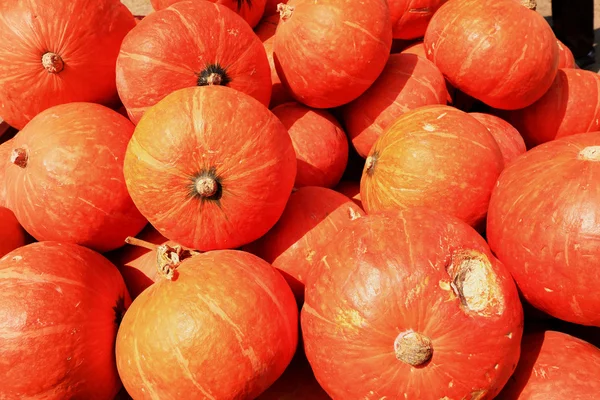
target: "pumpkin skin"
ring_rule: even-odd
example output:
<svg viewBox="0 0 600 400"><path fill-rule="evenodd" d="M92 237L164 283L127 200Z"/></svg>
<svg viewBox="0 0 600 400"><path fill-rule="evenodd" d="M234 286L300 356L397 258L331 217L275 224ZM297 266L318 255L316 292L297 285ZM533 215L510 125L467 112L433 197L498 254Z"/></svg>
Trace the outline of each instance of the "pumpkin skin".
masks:
<svg viewBox="0 0 600 400"><path fill-rule="evenodd" d="M262 17L265 9L266 0L209 0L210 2L222 5L230 9L238 14L252 27L254 27L258 24ZM162 10L181 1L182 0L149 0L155 10ZM202 0L194 0L198 2Z"/></svg>
<svg viewBox="0 0 600 400"><path fill-rule="evenodd" d="M464 112L448 106L436 105L423 107L402 115L376 142L367 159L361 181L361 197L365 210L369 214L384 210L391 210L417 206L427 207L453 215L475 227L479 227L485 218L491 193L503 166L502 154L496 142L485 126Z"/></svg>
<svg viewBox="0 0 600 400"><path fill-rule="evenodd" d="M600 349L582 340L564 333L549 330L526 333L523 338L521 359L513 376L497 399L502 400L560 400L564 399L583 400L595 398L600 392Z"/></svg>
<svg viewBox="0 0 600 400"><path fill-rule="evenodd" d="M434 14L447 0L409 0L404 2L405 4L404 10L401 14L400 18L393 25L393 37L396 39L403 39L405 40L416 39L424 36L429 22Z"/></svg>
<svg viewBox="0 0 600 400"><path fill-rule="evenodd" d="M425 58L412 54L392 54L383 72L371 87L356 100L345 106L343 116L346 129L354 147L361 156L366 158L378 137L400 116L406 112L423 106L437 104L446 104L447 94L444 77L434 64Z"/></svg>
<svg viewBox="0 0 600 400"><path fill-rule="evenodd" d="M483 238L470 227L457 219L428 209L414 208L398 212L374 214L352 221L324 250L325 256L308 279L301 323L306 354L318 381L331 397L337 399L381 398L434 399L447 398L492 399L507 381L517 364L523 325L523 313L516 288L507 270L492 255Z"/></svg>
<svg viewBox="0 0 600 400"><path fill-rule="evenodd" d="M531 150L508 166L500 177L491 199L487 224L487 236L490 246L497 256L510 270L525 299L535 307L557 318L584 325L600 326L600 294L596 289L600 283L600 270L590 260L600 254L599 230L598 223L600 211L597 204L596 185L600 171L598 152L600 148L600 133L590 133L567 137L541 145Z"/></svg>
<svg viewBox="0 0 600 400"><path fill-rule="evenodd" d="M289 92L297 101L314 108L331 108L340 106L354 100L368 89L382 71L389 56L392 41L390 15L386 0L366 0L359 2L348 0L323 0L316 3L311 0L290 0L286 5L282 5L280 9L281 18L275 35L274 58L278 75Z"/></svg>
<svg viewBox="0 0 600 400"><path fill-rule="evenodd" d="M331 240L351 221L364 215L364 211L347 197L330 189L318 187L303 187L292 193L285 210L279 221L267 234L248 246L246 250L260 257L281 271L294 293L299 304L302 304L304 297L304 283L308 275L318 261L323 247Z"/></svg>
<svg viewBox="0 0 600 400"><path fill-rule="evenodd" d="M559 50L559 62L558 67L559 69L564 68L569 68L578 69L577 65L576 65L574 57L570 49L559 40L557 38L557 43Z"/></svg>
<svg viewBox="0 0 600 400"><path fill-rule="evenodd" d="M4 207L0 207L0 258L6 254L26 244L26 234L11 210Z"/></svg>
<svg viewBox="0 0 600 400"><path fill-rule="evenodd" d="M1 144L0 145L0 207L7 207L6 196L6 171L10 162L10 155L12 151L13 147L12 148L13 139L11 139Z"/></svg>
<svg viewBox="0 0 600 400"><path fill-rule="evenodd" d="M542 16L536 12L528 9L515 0L450 0L441 7L431 19L424 38L424 43L428 58L433 61L444 75L455 88L495 108L513 110L529 106L543 96L550 87L558 69L558 47L554 33Z"/></svg>
<svg viewBox="0 0 600 400"><path fill-rule="evenodd" d="M414 54L421 57L427 59L424 44L421 40L408 46L401 50L400 53L405 54ZM446 79L445 81L447 92L447 104L453 104L454 100L452 99L455 94L456 90Z"/></svg>
<svg viewBox="0 0 600 400"><path fill-rule="evenodd" d="M7 380L0 386L0 397L7 399L113 399L121 387L115 363L114 346L120 319L131 301L118 270L107 260L96 252L74 244L47 241L31 244L14 250L0 260L0 312L3 316L0 326L3 336L0 348L0 374Z"/></svg>
<svg viewBox="0 0 600 400"><path fill-rule="evenodd" d="M227 248L236 248L255 240L266 233L278 220L291 193L296 174L296 158L292 142L284 126L267 108L251 97L233 89L220 86L209 86L198 88L188 88L172 93L148 111L137 127L127 149L124 166L124 172L129 193L138 208L162 235L186 247L204 251Z"/></svg>
<svg viewBox="0 0 600 400"><path fill-rule="evenodd" d="M502 154L505 166L507 165L519 156L527 151L526 146L522 137L518 131L511 125L507 122L496 116L482 113L468 113L486 127L498 144Z"/></svg>
<svg viewBox="0 0 600 400"><path fill-rule="evenodd" d="M363 209L362 203L360 195L360 184L361 183L347 180L343 180L333 189L342 194L343 194L349 198L362 209Z"/></svg>
<svg viewBox="0 0 600 400"><path fill-rule="evenodd" d="M348 158L348 140L344 131L336 119L328 112L324 110L314 110L295 102L290 102L276 107L272 111L274 115L278 117L287 130L292 140L297 160L297 173L294 186L298 188L306 186L320 186L330 188L338 184L347 166Z"/></svg>
<svg viewBox="0 0 600 400"><path fill-rule="evenodd" d="M0 5L0 15L5 16L0 23L0 57L3 61L0 65L0 114L5 121L20 130L34 117L52 106L73 102L94 102L110 104L118 99L115 83L115 64L121 43L126 34L135 26L135 20L125 5L116 0L100 0L96 1L78 0L59 2L55 0L36 0L35 2L3 1Z"/></svg>
<svg viewBox="0 0 600 400"><path fill-rule="evenodd" d="M255 31L256 34L262 42L265 49L271 70L272 92L269 107L271 109L281 104L292 101L294 100L283 85L280 80L275 67L273 56L273 51L274 37L279 20L279 14L275 14L267 17L260 22Z"/></svg>
<svg viewBox="0 0 600 400"><path fill-rule="evenodd" d="M600 130L600 76L594 72L576 69L560 69L552 86L544 96L532 105L523 109L509 112L506 119L522 134L526 143L530 148L555 139L559 137Z"/></svg>
<svg viewBox="0 0 600 400"><path fill-rule="evenodd" d="M7 201L22 226L38 241L53 240L79 244L101 252L109 251L122 246L127 236L135 236L148 223L136 208L127 190L124 180L122 167L126 149L134 128L131 122L116 112L98 104L86 103L71 103L53 107L39 114L13 139L11 161L6 171Z"/></svg>
<svg viewBox="0 0 600 400"><path fill-rule="evenodd" d="M117 86L120 97L133 122L137 124L146 110L172 92L182 88L209 85L223 85L244 92L268 106L271 94L270 67L263 46L249 26L236 14L225 6L205 1L184 1L148 15L125 37L117 61Z"/></svg>
<svg viewBox="0 0 600 400"><path fill-rule="evenodd" d="M298 339L298 314L293 295L282 276L266 262L251 254L233 250L222 250L201 254L184 260L175 271L176 275L173 280L161 279L138 296L124 317L117 337L116 352L118 370L125 387L133 398L186 398L253 399L265 390L282 374L294 355Z"/></svg>

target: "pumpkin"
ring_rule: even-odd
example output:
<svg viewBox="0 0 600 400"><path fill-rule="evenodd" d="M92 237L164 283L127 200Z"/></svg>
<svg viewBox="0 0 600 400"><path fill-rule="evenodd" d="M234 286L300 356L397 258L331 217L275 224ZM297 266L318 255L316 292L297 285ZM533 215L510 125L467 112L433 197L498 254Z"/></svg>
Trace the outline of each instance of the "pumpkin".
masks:
<svg viewBox="0 0 600 400"><path fill-rule="evenodd" d="M558 68L569 68L578 69L573 54L570 49L559 40L557 38L557 43L559 50L559 61Z"/></svg>
<svg viewBox="0 0 600 400"><path fill-rule="evenodd" d="M134 18L127 8L118 0L100 0L91 2L86 0L75 0L64 2L53 0L37 0L33 1L1 1L0 14L4 17L0 21L0 116L12 126L21 129L35 116L46 109L59 104L74 102L95 102L109 104L118 100L115 82L115 64L121 43L126 34L135 26Z"/></svg>
<svg viewBox="0 0 600 400"><path fill-rule="evenodd" d="M125 285L117 269L106 259L92 250L73 244L45 241L18 248L0 259L0 314L4 316L0 321L2 336L0 374L5 380L0 387L0 398L9 399L113 399L121 387L115 363L114 349L117 332L121 318L130 301Z"/></svg>
<svg viewBox="0 0 600 400"><path fill-rule="evenodd" d="M150 109L138 125L129 144L124 164L124 172L129 193L138 208L162 235L186 247L203 251L227 248L235 248L253 241L265 234L279 219L292 190L296 174L296 158L291 139L282 123L264 106L252 97L230 88L219 86L208 86L199 88L187 88L174 92Z"/></svg>
<svg viewBox="0 0 600 400"><path fill-rule="evenodd" d="M275 14L269 16L262 20L260 24L256 28L255 32L262 42L265 49L271 70L272 92L269 108L273 108L281 104L288 102L293 101L293 97L288 92L283 85L277 74L273 58L273 51L274 37L279 20L279 14Z"/></svg>
<svg viewBox="0 0 600 400"><path fill-rule="evenodd" d="M600 284L600 270L590 260L600 253L600 244L597 238L600 227L600 211L595 190L600 174L600 132L570 136L543 144L521 156L507 167L501 176L491 198L487 226L487 237L491 247L497 256L510 270L525 299L535 307L557 318L584 325L600 326L600 294L596 289Z"/></svg>
<svg viewBox="0 0 600 400"><path fill-rule="evenodd" d="M505 166L507 165L527 150L523 139L519 132L511 125L507 122L496 116L482 113L469 113L473 117L486 127L498 144L502 154Z"/></svg>
<svg viewBox="0 0 600 400"><path fill-rule="evenodd" d="M513 110L529 106L541 97L549 89L556 74L558 66L558 47L554 33L542 16L536 12L528 9L514 0L450 0L441 7L432 18L425 34L424 43L428 58L433 61L444 75L455 88L495 108Z"/></svg>
<svg viewBox="0 0 600 400"><path fill-rule="evenodd" d="M0 258L6 254L16 249L25 245L27 239L26 234L11 210L0 206Z"/></svg>
<svg viewBox="0 0 600 400"><path fill-rule="evenodd" d="M137 124L144 112L173 91L186 87L219 85L227 86L253 96L265 105L269 104L271 92L270 72L268 60L262 44L247 23L225 6L205 1L185 1L148 15L125 37L117 61L117 86L120 97L133 122Z"/></svg>
<svg viewBox="0 0 600 400"><path fill-rule="evenodd" d="M357 98L370 87L384 68L390 53L392 38L390 15L386 0L366 0L358 2L342 2L335 0L322 0L317 3L311 0L291 0L286 4L281 4L278 8L281 18L275 35L274 50L274 58L277 72L283 84L297 101L314 108L330 108L340 106Z"/></svg>
<svg viewBox="0 0 600 400"><path fill-rule="evenodd" d="M360 194L360 183L358 182L347 180L343 180L333 189L342 194L343 194L349 198L362 209L363 208L361 199Z"/></svg>
<svg viewBox="0 0 600 400"><path fill-rule="evenodd" d="M404 3L404 8L399 17L393 25L393 38L409 40L423 37L425 33L430 20L434 14L447 0L400 0L400 3Z"/></svg>
<svg viewBox="0 0 600 400"><path fill-rule="evenodd" d="M265 260L280 270L295 294L300 305L304 297L304 282L315 264L319 261L323 247L331 240L351 221L364 215L364 211L347 197L330 189L318 187L303 187L294 192L290 197L285 210L277 224L265 235L245 249Z"/></svg>
<svg viewBox="0 0 600 400"><path fill-rule="evenodd" d="M522 135L528 147L533 147L559 137L600 130L600 76L594 72L590 71L568 68L570 69L560 69L552 86L544 96L529 107L508 113L506 118Z"/></svg>
<svg viewBox="0 0 600 400"><path fill-rule="evenodd" d="M209 0L210 2L225 6L240 15L251 27L255 27L261 19L265 10L266 0ZM182 0L149 0L155 10L162 10L175 4ZM215 26L214 21L212 26ZM199 1L203 0L194 0Z"/></svg>
<svg viewBox="0 0 600 400"><path fill-rule="evenodd" d="M305 302L302 311L301 322L306 354L318 381L333 399L383 398L396 399L492 399L507 381L517 364L523 325L523 313L516 288L508 271L492 254L483 238L469 226L457 219L428 209L414 208L397 212L385 212L356 219L337 235L324 250L324 256L307 281Z"/></svg>
<svg viewBox="0 0 600 400"><path fill-rule="evenodd" d="M11 139L1 144L0 145L0 207L7 207L6 198L6 171L8 167L11 153L13 148L12 145L14 139Z"/></svg>
<svg viewBox="0 0 600 400"><path fill-rule="evenodd" d="M600 349L582 340L564 333L547 330L529 332L524 335L523 340L521 357L515 373L497 399L502 400L558 400L567 399L582 400L596 398L600 390Z"/></svg>
<svg viewBox="0 0 600 400"><path fill-rule="evenodd" d="M503 168L503 160L500 148L485 126L466 113L445 105L425 106L404 114L384 132L372 149L366 162L361 181L361 199L368 214L378 211L400 209L417 206L427 207L453 215L477 228L485 218L491 193L498 177Z"/></svg>
<svg viewBox="0 0 600 400"><path fill-rule="evenodd" d="M288 131L292 141L297 160L297 173L294 186L297 188L305 186L314 186L333 187L339 182L345 170L348 160L348 140L344 131L336 119L328 112L324 110L314 110L295 102L291 102L277 106L272 110L273 114L278 117Z"/></svg>
<svg viewBox="0 0 600 400"><path fill-rule="evenodd" d="M134 301L123 319L117 338L116 349L117 367L125 388L133 398L173 398L254 399L279 378L293 357L298 339L298 313L292 292L281 275L266 262L251 254L234 250L220 250L202 254L186 259L179 265L166 265L161 270L164 277L139 295Z"/></svg>
<svg viewBox="0 0 600 400"><path fill-rule="evenodd" d="M21 224L38 241L53 240L79 244L101 252L109 251L122 246L126 237L136 235L147 222L136 208L127 191L122 168L126 147L135 127L131 122L116 112L98 104L86 103L70 103L52 107L39 114L13 139L10 163L6 170L7 202Z"/></svg>
<svg viewBox="0 0 600 400"><path fill-rule="evenodd" d="M366 158L378 137L400 116L406 112L423 106L437 104L446 104L447 94L444 77L434 64L428 60L413 54L392 54L383 72L373 85L362 95L356 100L344 107L344 123L349 136L356 150L362 157Z"/></svg>

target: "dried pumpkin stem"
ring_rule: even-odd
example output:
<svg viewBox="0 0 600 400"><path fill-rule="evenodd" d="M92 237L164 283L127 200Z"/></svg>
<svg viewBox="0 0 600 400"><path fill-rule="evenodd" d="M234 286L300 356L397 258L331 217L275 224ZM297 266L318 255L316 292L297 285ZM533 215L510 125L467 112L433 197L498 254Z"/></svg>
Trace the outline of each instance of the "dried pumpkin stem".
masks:
<svg viewBox="0 0 600 400"><path fill-rule="evenodd" d="M195 184L195 188L198 194L203 197L207 198L215 195L218 189L218 183L213 177L205 176L198 179Z"/></svg>
<svg viewBox="0 0 600 400"><path fill-rule="evenodd" d="M12 151L10 159L10 162L15 165L21 168L26 168L28 163L28 153L26 149L22 148L17 148Z"/></svg>
<svg viewBox="0 0 600 400"><path fill-rule="evenodd" d="M291 18L292 15L295 8L295 7L288 5L284 3L279 3L277 6L277 11L280 15L280 19L283 21L287 20L287 19Z"/></svg>
<svg viewBox="0 0 600 400"><path fill-rule="evenodd" d="M433 353L433 349L431 341L428 337L411 330L398 335L394 343L394 348L397 359L415 367L423 364L430 360Z"/></svg>
<svg viewBox="0 0 600 400"><path fill-rule="evenodd" d="M127 237L125 240L126 243L132 245L140 247L145 248L152 251L157 250L158 246L158 245L149 242L144 240L133 237Z"/></svg>
<svg viewBox="0 0 600 400"><path fill-rule="evenodd" d="M64 68L64 62L60 56L55 53L51 52L46 52L42 57L42 66L46 69L48 73L52 73L55 74L61 72Z"/></svg>
<svg viewBox="0 0 600 400"><path fill-rule="evenodd" d="M175 276L176 270L178 268L182 261L190 257L200 254L198 251L190 250L185 249L178 245L172 247L167 244L162 245L157 247L157 267L160 275L169 280L173 280Z"/></svg>
<svg viewBox="0 0 600 400"><path fill-rule="evenodd" d="M537 1L535 0L521 0L521 4L531 10L536 10L537 5Z"/></svg>
<svg viewBox="0 0 600 400"><path fill-rule="evenodd" d="M222 81L222 77L220 74L216 73L211 73L206 79L207 84L210 85L221 85Z"/></svg>

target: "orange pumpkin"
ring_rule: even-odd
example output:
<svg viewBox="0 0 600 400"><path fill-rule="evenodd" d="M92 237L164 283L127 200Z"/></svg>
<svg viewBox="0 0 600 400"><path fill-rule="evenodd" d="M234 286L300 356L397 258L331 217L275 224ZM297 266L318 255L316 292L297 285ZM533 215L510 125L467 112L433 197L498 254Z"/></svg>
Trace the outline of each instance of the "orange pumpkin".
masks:
<svg viewBox="0 0 600 400"><path fill-rule="evenodd" d="M266 0L208 0L214 3L220 4L239 14L251 27L255 27L259 22L263 15L265 8ZM181 1L182 0L149 0L155 10L161 10ZM205 1L203 0L194 0L197 1Z"/></svg>

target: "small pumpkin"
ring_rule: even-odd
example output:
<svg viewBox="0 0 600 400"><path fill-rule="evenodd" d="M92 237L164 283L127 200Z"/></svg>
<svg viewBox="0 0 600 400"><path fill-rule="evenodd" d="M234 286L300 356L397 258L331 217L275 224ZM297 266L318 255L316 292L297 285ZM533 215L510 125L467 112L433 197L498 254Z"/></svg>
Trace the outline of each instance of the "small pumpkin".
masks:
<svg viewBox="0 0 600 400"><path fill-rule="evenodd" d="M520 134L512 125L498 117L490 114L478 113L471 113L469 114L485 126L492 135L498 144L502 154L505 166L507 165L519 156L527 151L523 138Z"/></svg>
<svg viewBox="0 0 600 400"><path fill-rule="evenodd" d="M393 37L397 39L402 39L407 40L420 38L424 36L428 25L432 17L435 13L447 0L400 0L401 3L404 2L404 7L399 17L393 25Z"/></svg>
<svg viewBox="0 0 600 400"><path fill-rule="evenodd" d="M12 211L4 207L0 207L0 258L6 254L16 249L25 245L27 238L26 233L19 223Z"/></svg>
<svg viewBox="0 0 600 400"><path fill-rule="evenodd" d="M255 27L259 22L262 17L265 10L266 0L209 0L210 2L222 5L230 9L240 15L251 27ZM149 0L155 10L162 10L181 1L182 0ZM193 0L196 1L205 1L203 0Z"/></svg>

